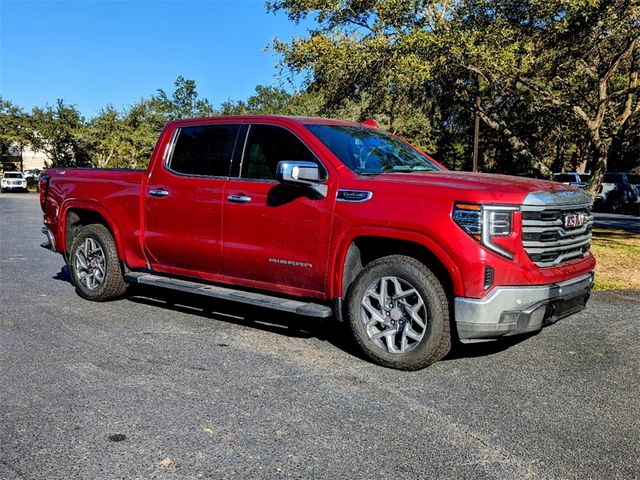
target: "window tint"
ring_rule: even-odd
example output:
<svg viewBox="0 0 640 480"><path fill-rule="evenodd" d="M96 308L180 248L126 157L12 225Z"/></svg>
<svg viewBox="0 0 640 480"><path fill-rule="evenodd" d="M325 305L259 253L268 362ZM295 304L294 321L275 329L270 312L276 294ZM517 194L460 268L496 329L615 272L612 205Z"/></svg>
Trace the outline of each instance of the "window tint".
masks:
<svg viewBox="0 0 640 480"><path fill-rule="evenodd" d="M235 125L201 125L203 126L184 127L180 129L170 163L170 169L181 174L212 176L229 176L231 159L239 127Z"/></svg>
<svg viewBox="0 0 640 480"><path fill-rule="evenodd" d="M244 152L241 177L253 179L276 179L276 168L279 161L289 160L316 162L315 157L305 145L291 132L281 127L270 125L253 124L250 128Z"/></svg>

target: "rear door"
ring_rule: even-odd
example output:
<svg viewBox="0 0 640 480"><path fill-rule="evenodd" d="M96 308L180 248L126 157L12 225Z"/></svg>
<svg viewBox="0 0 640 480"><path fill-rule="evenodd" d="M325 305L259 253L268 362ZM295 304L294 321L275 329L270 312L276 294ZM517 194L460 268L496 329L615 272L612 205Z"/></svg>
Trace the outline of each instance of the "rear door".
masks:
<svg viewBox="0 0 640 480"><path fill-rule="evenodd" d="M319 196L311 189L279 184L275 178L276 167L279 161L296 160L317 162L326 173L325 168L297 134L282 126L267 124L250 124L245 140L241 161L234 168L234 174L226 184L224 196L223 241L223 271L237 283L288 293L321 296L324 291L332 216L336 191L331 178L327 177L328 193L326 197Z"/></svg>
<svg viewBox="0 0 640 480"><path fill-rule="evenodd" d="M145 192L146 198L144 244L146 252L154 270L163 272L208 278L214 278L221 273L221 246L222 202L224 187L230 172L231 162L240 127L236 124L214 124L179 126L174 134L165 159L152 170Z"/></svg>

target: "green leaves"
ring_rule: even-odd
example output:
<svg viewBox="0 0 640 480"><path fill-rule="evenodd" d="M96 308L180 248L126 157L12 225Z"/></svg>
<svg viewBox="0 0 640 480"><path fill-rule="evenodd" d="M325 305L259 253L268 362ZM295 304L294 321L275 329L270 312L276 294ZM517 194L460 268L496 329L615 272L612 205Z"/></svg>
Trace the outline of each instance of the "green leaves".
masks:
<svg viewBox="0 0 640 480"><path fill-rule="evenodd" d="M207 99L198 99L198 94L195 80L187 80L183 76L179 76L174 83L175 89L171 96L167 95L163 89L157 89L158 94L151 99L158 102L161 108L170 120L185 118L204 117L213 115L215 111Z"/></svg>
<svg viewBox="0 0 640 480"><path fill-rule="evenodd" d="M51 160L51 166L69 166L82 167L91 165L88 149L88 144L82 130L85 124L85 120L74 105L69 105L59 98L53 106L36 107L31 111L30 120L31 129L28 134L29 142L35 150L44 151Z"/></svg>
<svg viewBox="0 0 640 480"><path fill-rule="evenodd" d="M592 169L600 170L606 166L609 144L628 145L621 137L631 132L624 125L640 113L640 102L634 77L639 69L632 60L640 45L623 53L640 35L640 4L635 0L517 0L463 0L458 2L421 0L348 0L325 2L313 0L283 0L267 3L271 11L284 11L294 22L306 17L317 19L308 36L287 42L275 41L273 46L290 72L308 75L308 89L322 95L322 111L330 116L349 110L351 116L376 115L393 130L422 145L437 146L435 152L446 165L466 165L470 157L471 131L475 97L480 94L480 115L483 120L481 142L484 168L510 173L531 171L549 175L549 166L576 168L574 161L581 161L586 150L592 157ZM581 146L582 158L575 159L576 144Z"/></svg>

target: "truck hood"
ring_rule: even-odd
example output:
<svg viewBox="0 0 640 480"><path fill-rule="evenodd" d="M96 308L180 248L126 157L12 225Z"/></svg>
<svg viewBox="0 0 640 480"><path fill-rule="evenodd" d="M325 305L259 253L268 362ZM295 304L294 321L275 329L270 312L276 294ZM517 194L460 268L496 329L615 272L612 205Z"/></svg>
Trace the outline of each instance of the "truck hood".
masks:
<svg viewBox="0 0 640 480"><path fill-rule="evenodd" d="M558 182L505 175L448 171L431 172L395 173L380 174L374 177L377 181L415 185L427 185L431 187L455 188L461 190L486 191L503 193L526 194L531 192L548 191L558 191L575 190L573 188Z"/></svg>

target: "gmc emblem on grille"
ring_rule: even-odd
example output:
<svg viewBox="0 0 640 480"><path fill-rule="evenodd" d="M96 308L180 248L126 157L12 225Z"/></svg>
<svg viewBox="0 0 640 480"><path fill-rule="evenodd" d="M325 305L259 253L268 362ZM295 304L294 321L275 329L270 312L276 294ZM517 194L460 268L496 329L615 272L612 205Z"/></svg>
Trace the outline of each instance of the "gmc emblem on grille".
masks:
<svg viewBox="0 0 640 480"><path fill-rule="evenodd" d="M564 215L563 222L565 228L577 228L583 226L588 220L588 215L584 213L579 213L575 214L568 214Z"/></svg>

